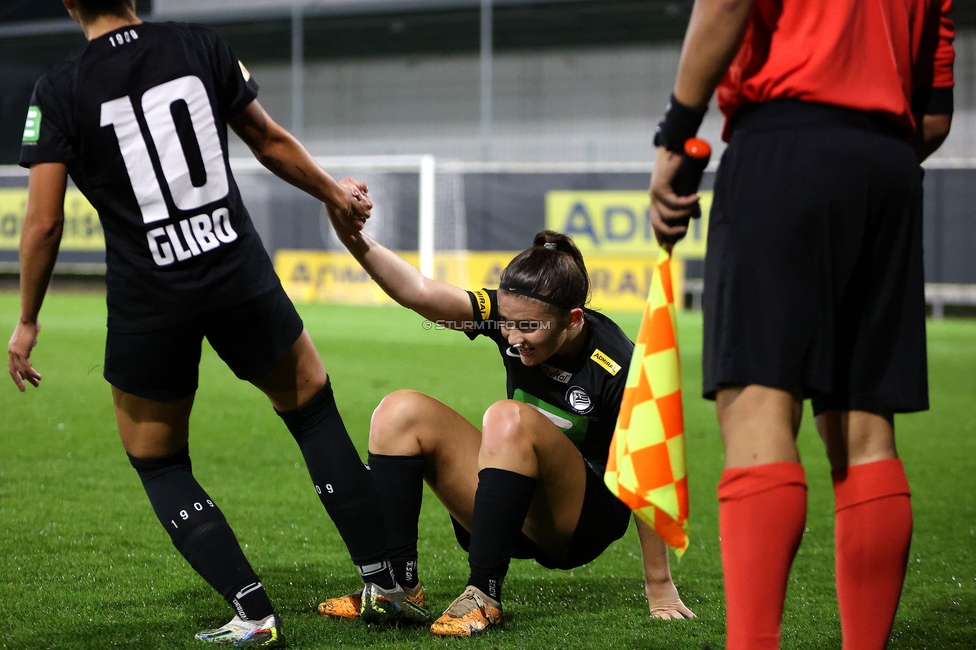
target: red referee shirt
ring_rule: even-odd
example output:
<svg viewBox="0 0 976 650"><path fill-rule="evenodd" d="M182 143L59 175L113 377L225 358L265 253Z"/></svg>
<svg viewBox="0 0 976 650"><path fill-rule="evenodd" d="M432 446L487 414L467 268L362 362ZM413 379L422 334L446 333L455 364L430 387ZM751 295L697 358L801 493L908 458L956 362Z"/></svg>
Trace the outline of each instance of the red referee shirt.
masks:
<svg viewBox="0 0 976 650"><path fill-rule="evenodd" d="M787 98L842 106L860 110L888 113L905 126L914 129L913 114L952 113L951 99L954 25L948 16L953 0L756 0L741 46L717 91L717 101L726 118L724 139L730 138L730 118L747 104Z"/></svg>

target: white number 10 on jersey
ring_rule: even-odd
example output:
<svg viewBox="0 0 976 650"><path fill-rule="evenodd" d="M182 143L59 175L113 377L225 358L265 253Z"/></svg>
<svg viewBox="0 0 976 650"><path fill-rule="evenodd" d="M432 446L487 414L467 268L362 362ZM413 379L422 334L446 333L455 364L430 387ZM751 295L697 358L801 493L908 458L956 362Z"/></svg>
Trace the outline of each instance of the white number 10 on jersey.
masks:
<svg viewBox="0 0 976 650"><path fill-rule="evenodd" d="M186 76L155 86L143 94L141 105L150 136L157 152L162 173L176 207L180 210L190 211L222 199L228 195L228 182L222 150L212 108L203 82L197 76ZM101 104L100 126L113 126L128 175L145 224L149 224L170 218L147 144L142 134L131 99L127 96ZM198 187L193 185L186 154L180 141L171 109L174 103L181 100L186 103L202 158L206 175L206 182Z"/></svg>

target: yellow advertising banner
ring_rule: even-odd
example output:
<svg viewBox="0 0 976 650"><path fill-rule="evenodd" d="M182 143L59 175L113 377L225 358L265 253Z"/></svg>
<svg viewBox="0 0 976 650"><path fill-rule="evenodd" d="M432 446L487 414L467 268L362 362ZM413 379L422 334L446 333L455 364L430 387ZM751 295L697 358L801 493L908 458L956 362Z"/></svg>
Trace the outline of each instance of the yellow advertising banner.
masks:
<svg viewBox="0 0 976 650"><path fill-rule="evenodd" d="M605 254L623 254L656 256L659 250L651 225L649 210L649 197L646 191L559 191L546 192L546 228L570 235L584 255ZM708 221L714 192L709 190L699 192L702 217L691 221L688 236L673 248L675 257L689 259L704 259Z"/></svg>
<svg viewBox="0 0 976 650"><path fill-rule="evenodd" d="M394 304L349 253L342 252L279 250L275 256L275 268L287 293L296 301L373 305ZM644 309L657 256L645 255L588 255L585 260L591 283L591 309L640 312ZM435 255L435 278L466 289L497 288L502 271L517 252L494 252L448 252ZM674 259L672 269L676 295L682 296L683 263ZM401 253L401 257L418 267L417 253Z"/></svg>
<svg viewBox="0 0 976 650"><path fill-rule="evenodd" d="M60 251L104 251L105 247L103 231L96 211L77 188L67 188L64 205L65 218ZM24 188L1 188L0 193L0 250L18 250L26 209L28 190Z"/></svg>

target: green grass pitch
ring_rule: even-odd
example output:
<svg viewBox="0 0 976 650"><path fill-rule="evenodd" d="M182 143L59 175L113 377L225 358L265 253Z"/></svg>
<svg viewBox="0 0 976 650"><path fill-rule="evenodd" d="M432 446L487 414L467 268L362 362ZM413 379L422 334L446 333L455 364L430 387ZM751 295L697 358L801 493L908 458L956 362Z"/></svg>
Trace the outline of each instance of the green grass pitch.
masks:
<svg viewBox="0 0 976 650"><path fill-rule="evenodd" d="M434 640L425 629L383 629L321 619L313 610L321 598L355 590L359 581L335 530L315 496L296 445L259 391L237 380L208 347L204 352L190 438L196 474L224 511L283 616L291 647L655 648L723 648L724 615L715 491L723 461L712 405L699 398L701 315L680 315L691 496L691 549L672 569L686 603L700 615L696 621L652 621L647 616L638 546L634 529L591 565L569 572L550 572L526 561L515 561L506 584L506 629L466 641ZM193 632L227 622L232 612L177 555L155 518L117 439L108 386L101 377L105 311L100 294L52 294L42 313L43 333L32 360L45 377L40 388L21 396L10 382L0 393L0 648L194 648ZM915 527L908 577L890 648L976 649L976 322L946 321L929 323L932 411L898 418L898 442L914 492ZM459 333L423 330L421 319L401 308L300 307L334 382L340 409L356 444L364 453L370 412L387 392L408 386L447 402L476 424L489 404L505 395L502 366L490 341L470 342ZM783 648L840 648L840 633L833 589L832 496L827 465L808 410L799 440L810 485L808 529L792 573L785 615ZM420 525L420 571L433 610L442 610L464 587L467 560L456 546L446 513L428 491ZM17 295L0 293L0 323L10 332L17 319ZM636 315L620 315L619 322L634 336L638 324Z"/></svg>

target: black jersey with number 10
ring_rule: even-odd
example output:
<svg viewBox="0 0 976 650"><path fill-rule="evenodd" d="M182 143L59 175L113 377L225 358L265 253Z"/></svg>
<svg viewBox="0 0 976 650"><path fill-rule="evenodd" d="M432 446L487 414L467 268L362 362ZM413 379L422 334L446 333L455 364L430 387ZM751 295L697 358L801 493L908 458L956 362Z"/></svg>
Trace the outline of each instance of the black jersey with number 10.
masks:
<svg viewBox="0 0 976 650"><path fill-rule="evenodd" d="M212 31L204 27L170 23L143 23L116 30L91 41L83 51L68 58L39 80L32 98L21 153L22 166L53 162L66 163L70 177L98 212L106 240L108 324L113 331L142 331L177 325L214 310L247 300L277 287L278 279L243 204L227 158L227 121L257 98L257 85L226 44Z"/></svg>

